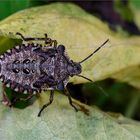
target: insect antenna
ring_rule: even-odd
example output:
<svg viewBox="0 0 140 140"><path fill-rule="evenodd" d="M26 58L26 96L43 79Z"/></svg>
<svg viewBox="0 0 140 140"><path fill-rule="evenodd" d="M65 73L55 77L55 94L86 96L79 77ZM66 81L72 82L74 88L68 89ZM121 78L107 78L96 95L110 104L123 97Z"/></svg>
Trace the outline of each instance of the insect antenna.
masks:
<svg viewBox="0 0 140 140"><path fill-rule="evenodd" d="M88 59L94 54L102 48L109 40L108 38L104 43L100 46L91 54L81 61L79 62L80 64L87 60Z"/></svg>
<svg viewBox="0 0 140 140"><path fill-rule="evenodd" d="M91 82L93 82L91 83L98 87L98 90L99 88L101 92L104 93L105 96L108 96L108 92L107 94L105 91L101 86L90 79L82 75L77 75L75 76L81 77Z"/></svg>

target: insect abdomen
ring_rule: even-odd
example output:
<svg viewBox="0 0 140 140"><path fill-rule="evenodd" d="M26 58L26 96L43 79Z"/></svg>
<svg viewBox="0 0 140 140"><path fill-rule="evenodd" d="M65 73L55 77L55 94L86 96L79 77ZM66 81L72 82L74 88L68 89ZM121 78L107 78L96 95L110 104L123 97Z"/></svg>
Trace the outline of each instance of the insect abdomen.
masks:
<svg viewBox="0 0 140 140"><path fill-rule="evenodd" d="M10 87L15 90L21 92L33 93L34 92L40 92L40 89L35 88L33 87L33 83L40 77L40 73L39 66L40 60L38 55L32 51L32 48L37 46L32 45L28 46L23 45L12 49L2 55L1 56L0 62L1 68L0 74L1 80L6 86Z"/></svg>

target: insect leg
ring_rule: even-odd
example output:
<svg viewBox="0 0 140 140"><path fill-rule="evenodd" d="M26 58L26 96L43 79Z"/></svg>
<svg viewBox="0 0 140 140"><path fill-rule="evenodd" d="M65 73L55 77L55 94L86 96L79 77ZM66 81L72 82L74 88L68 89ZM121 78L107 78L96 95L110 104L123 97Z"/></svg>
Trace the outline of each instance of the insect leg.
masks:
<svg viewBox="0 0 140 140"><path fill-rule="evenodd" d="M2 98L3 96L2 103L5 105L10 106L11 104L10 100L9 99L6 94L5 90L5 86L3 84L2 89Z"/></svg>
<svg viewBox="0 0 140 140"><path fill-rule="evenodd" d="M76 102L72 101L70 94L67 89L66 86L64 92L68 97L69 101L69 102L72 107L77 111L75 112L80 111L84 112L86 115L89 115L89 110L84 107L84 106L79 104ZM77 107L73 105L73 103L79 107L77 109Z"/></svg>
<svg viewBox="0 0 140 140"><path fill-rule="evenodd" d="M48 45L46 46L50 45L48 46L53 46L55 49L57 46L57 41L55 40L50 39L52 38L48 38L47 34L43 34L46 36L43 38L37 38L29 37L25 38L21 33L17 32L16 35L18 35L23 39L21 40L27 41L36 40L34 41L39 41L43 40L46 42L44 43Z"/></svg>
<svg viewBox="0 0 140 140"><path fill-rule="evenodd" d="M55 49L57 46L57 41L55 40L51 40L50 46L53 46ZM47 43L46 42L46 44L47 44Z"/></svg>
<svg viewBox="0 0 140 140"><path fill-rule="evenodd" d="M21 33L17 32L16 35L19 35L22 39L22 40L27 41L36 40L34 41L43 40L49 39L47 37L47 34L45 34L45 38L39 38L27 37L27 38L22 35Z"/></svg>
<svg viewBox="0 0 140 140"><path fill-rule="evenodd" d="M73 102L70 94L67 89L67 87L64 91L65 95L67 95L69 100L70 105L74 108L77 113L79 110L74 104L73 106Z"/></svg>
<svg viewBox="0 0 140 140"><path fill-rule="evenodd" d="M44 105L43 106L39 112L38 115L38 117L40 117L43 110L47 107L53 102L54 90L51 90L50 93L50 97L49 102Z"/></svg>
<svg viewBox="0 0 140 140"><path fill-rule="evenodd" d="M56 40L52 40L52 39L47 37L47 34L43 34L45 35L45 39L43 40L45 40L45 44L47 44L54 47L54 49L57 45L57 41Z"/></svg>

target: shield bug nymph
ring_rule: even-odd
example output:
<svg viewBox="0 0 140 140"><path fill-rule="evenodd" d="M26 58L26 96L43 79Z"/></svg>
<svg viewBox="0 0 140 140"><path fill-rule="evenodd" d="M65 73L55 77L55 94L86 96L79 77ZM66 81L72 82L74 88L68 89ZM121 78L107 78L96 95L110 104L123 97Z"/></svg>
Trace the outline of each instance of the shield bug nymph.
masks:
<svg viewBox="0 0 140 140"><path fill-rule="evenodd" d="M75 62L70 59L69 58L66 54L65 51L65 46L63 45L57 45L57 41L50 38L49 39L46 33L45 37L39 38L35 38L31 37L25 38L21 33L17 33L22 39L24 41L45 41L45 45L37 44L34 43L22 44L13 48L9 50L5 53L0 56L0 79L3 83L5 86L9 87L17 92L28 94L27 100L31 98L36 94L42 92L40 91L50 90L50 98L48 103L43 106L38 114L38 116L40 116L42 111L49 105L51 104L53 100L54 90L62 90L68 97L70 105L77 111L78 111L77 107L73 103L70 95L66 88L68 81L69 77L76 76L78 76L86 79L90 81L93 81L79 74L82 72L82 68L81 64L88 59L105 45L108 41L108 39L99 47L88 56L86 58L79 62ZM12 105L11 101L6 100L7 98L3 91L3 95L4 99L3 102L8 105ZM23 99L19 99L17 100L21 100Z"/></svg>

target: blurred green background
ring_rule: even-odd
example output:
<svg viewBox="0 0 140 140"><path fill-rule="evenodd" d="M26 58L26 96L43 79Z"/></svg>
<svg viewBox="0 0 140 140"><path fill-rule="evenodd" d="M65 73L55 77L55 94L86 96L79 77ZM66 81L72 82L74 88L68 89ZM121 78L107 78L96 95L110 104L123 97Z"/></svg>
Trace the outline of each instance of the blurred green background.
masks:
<svg viewBox="0 0 140 140"><path fill-rule="evenodd" d="M127 117L134 118L132 119L140 120L140 92L138 89L134 88L126 83L122 83L115 81L112 79L105 79L107 80L96 82L96 84L97 84L103 88L103 89L107 94L107 95L102 92L102 94L98 86L90 83L84 84L73 85L72 83L68 84L68 88L72 96L80 101L90 105L96 105L103 110L112 112L121 113ZM140 8L140 1L136 0L121 0L99 1L78 1L74 0L76 1L66 1L73 3L80 6L80 7L84 9L91 14L107 22L110 29L114 31L115 32L119 32L118 27L128 36L136 35L140 35L140 31L135 22L133 8L131 7L135 7L136 9ZM2 20L8 16L20 10L35 6L42 5L44 5L56 2L61 2L59 1L45 0L1 0L0 3L0 20ZM17 103L16 106L19 107L26 105L26 104L27 103L23 102L21 104ZM67 2L65 1L61 1L62 2Z"/></svg>

